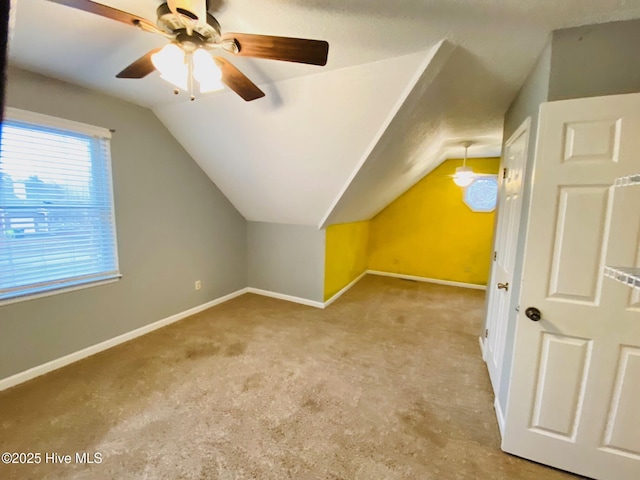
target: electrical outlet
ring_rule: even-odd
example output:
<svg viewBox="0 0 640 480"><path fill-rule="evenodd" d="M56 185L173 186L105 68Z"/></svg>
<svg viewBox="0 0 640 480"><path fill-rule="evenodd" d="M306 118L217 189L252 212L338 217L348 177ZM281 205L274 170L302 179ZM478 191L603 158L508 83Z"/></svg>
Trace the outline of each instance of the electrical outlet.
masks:
<svg viewBox="0 0 640 480"><path fill-rule="evenodd" d="M195 290L200 290L202 285L201 286L201 282L202 281L199 280L195 281Z"/></svg>

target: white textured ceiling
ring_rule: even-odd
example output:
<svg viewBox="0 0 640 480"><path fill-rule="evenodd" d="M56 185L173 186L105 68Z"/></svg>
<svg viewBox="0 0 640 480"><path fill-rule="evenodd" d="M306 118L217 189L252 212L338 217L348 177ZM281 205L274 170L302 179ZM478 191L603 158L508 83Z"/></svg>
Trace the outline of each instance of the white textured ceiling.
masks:
<svg viewBox="0 0 640 480"><path fill-rule="evenodd" d="M267 97L247 104L230 92L213 93L188 104L183 96L174 97L169 86L154 73L142 80L115 79L114 74L150 49L165 43L163 38L108 20L42 0L18 0L10 48L10 61L20 67L98 90L152 108L247 219L288 223L315 224L366 218L429 171L448 152L447 148L463 139L476 139L488 145L499 143L504 112L554 28L640 17L640 0L525 0L409 0L393 2L378 0L216 0L214 13L223 30L322 39L330 42L329 60L326 68L236 57L232 62L266 91ZM154 20L157 0L102 0L107 4ZM443 65L424 63L443 38L449 54ZM412 93L406 91L423 71ZM378 127L389 125L382 135Z"/></svg>

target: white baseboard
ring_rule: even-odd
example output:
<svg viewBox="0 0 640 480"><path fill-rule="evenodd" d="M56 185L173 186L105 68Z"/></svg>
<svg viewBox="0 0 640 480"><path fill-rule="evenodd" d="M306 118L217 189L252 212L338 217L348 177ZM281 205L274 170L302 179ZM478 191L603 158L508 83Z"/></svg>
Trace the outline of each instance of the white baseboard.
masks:
<svg viewBox="0 0 640 480"><path fill-rule="evenodd" d="M360 275L334 295L331 298L324 302L324 309L330 305L352 287L367 274L367 271L363 271Z"/></svg>
<svg viewBox="0 0 640 480"><path fill-rule="evenodd" d="M504 427L505 421L503 412L496 396L494 403L494 408L496 412L496 415L500 433L502 438L504 434Z"/></svg>
<svg viewBox="0 0 640 480"><path fill-rule="evenodd" d="M475 284L451 281L417 276L410 275L385 272L373 270L367 270L366 273L375 275L391 277L422 282L432 283L445 285L466 288L482 290L486 290L486 285Z"/></svg>
<svg viewBox="0 0 640 480"><path fill-rule="evenodd" d="M278 299L313 307L323 309L325 305L323 302L315 301L303 298L279 293L255 288L253 287L247 287L246 292Z"/></svg>
<svg viewBox="0 0 640 480"><path fill-rule="evenodd" d="M486 363L485 356L485 348L484 341L482 336L480 336L478 337L482 358Z"/></svg>
<svg viewBox="0 0 640 480"><path fill-rule="evenodd" d="M161 328L200 312L235 298L247 292L247 288L243 288L224 296L144 326L102 342L37 366L31 368L0 380L0 391L4 390L75 362Z"/></svg>

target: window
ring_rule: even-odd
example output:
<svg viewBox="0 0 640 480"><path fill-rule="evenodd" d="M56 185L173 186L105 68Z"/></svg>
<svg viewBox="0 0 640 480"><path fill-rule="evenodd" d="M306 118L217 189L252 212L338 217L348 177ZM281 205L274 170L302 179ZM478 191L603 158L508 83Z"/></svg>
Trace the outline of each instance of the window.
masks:
<svg viewBox="0 0 640 480"><path fill-rule="evenodd" d="M497 200L498 186L497 178L492 176L479 176L468 186L465 189L463 198L466 205L474 212L491 212L495 209Z"/></svg>
<svg viewBox="0 0 640 480"><path fill-rule="evenodd" d="M0 302L14 301L28 296L84 286L119 278L112 194L110 154L110 132L105 129L14 109L7 108L2 128L0 159Z"/></svg>

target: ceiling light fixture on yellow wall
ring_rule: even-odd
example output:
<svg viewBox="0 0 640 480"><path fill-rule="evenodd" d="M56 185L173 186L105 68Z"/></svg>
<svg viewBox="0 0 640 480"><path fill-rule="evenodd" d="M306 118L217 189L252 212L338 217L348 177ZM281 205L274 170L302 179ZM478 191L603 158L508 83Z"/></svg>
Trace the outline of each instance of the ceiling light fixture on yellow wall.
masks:
<svg viewBox="0 0 640 480"><path fill-rule="evenodd" d="M455 184L461 187L465 187L471 184L476 176L471 167L466 167L467 153L468 149L473 143L469 141L467 141L462 144L464 146L465 150L464 158L463 162L463 166L457 167L454 175L453 180Z"/></svg>

